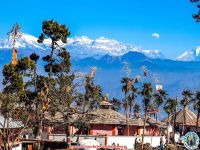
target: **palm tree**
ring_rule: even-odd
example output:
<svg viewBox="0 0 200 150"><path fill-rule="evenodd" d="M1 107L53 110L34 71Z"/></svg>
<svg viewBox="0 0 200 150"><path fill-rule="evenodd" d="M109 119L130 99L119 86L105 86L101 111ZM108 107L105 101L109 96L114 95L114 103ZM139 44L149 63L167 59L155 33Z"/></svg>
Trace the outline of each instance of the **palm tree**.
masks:
<svg viewBox="0 0 200 150"><path fill-rule="evenodd" d="M130 116L132 112L132 106L133 108L135 100L137 97L137 88L136 88L132 85L131 87L130 94L127 98L129 110Z"/></svg>
<svg viewBox="0 0 200 150"><path fill-rule="evenodd" d="M183 97L181 101L181 105L183 106L183 115L184 119L183 120L182 135L184 135L184 129L185 131L184 127L185 129L186 117L186 107L192 102L192 98L193 94L190 90L184 90L182 93Z"/></svg>
<svg viewBox="0 0 200 150"><path fill-rule="evenodd" d="M176 114L178 103L179 105L178 101L178 97L176 97L174 105L174 109L173 118L173 136L174 137L175 136L176 124L176 120L177 112ZM175 141L175 139L173 138L173 139L174 144L176 144Z"/></svg>
<svg viewBox="0 0 200 150"><path fill-rule="evenodd" d="M169 122L170 110L170 106L169 101L167 101L163 108L165 112L166 112L168 116L167 120L167 124L169 127ZM169 135L168 137L169 133L168 128L167 126L167 143L169 140Z"/></svg>
<svg viewBox="0 0 200 150"><path fill-rule="evenodd" d="M197 91L195 94L194 108L196 111L197 109L197 116L196 127L196 131L197 133L199 119L200 113L200 91Z"/></svg>
<svg viewBox="0 0 200 150"><path fill-rule="evenodd" d="M132 108L134 104L132 103L134 103L134 99L132 99L131 95L128 95L127 98L127 107L129 107L129 117L131 117L132 109Z"/></svg>
<svg viewBox="0 0 200 150"><path fill-rule="evenodd" d="M126 120L126 124L128 131L127 130L127 135L129 135L129 131L128 120L128 106L127 95L130 91L132 86L132 79L131 79L128 77L123 77L121 81L122 85L123 83L122 88L122 93L123 91L125 95L124 104L125 108Z"/></svg>
<svg viewBox="0 0 200 150"><path fill-rule="evenodd" d="M168 114L167 125L171 124L170 123L169 120L169 116L174 114L175 112L176 114L177 101L171 98L168 98L166 102L167 103L165 103L163 108L166 113ZM168 126L167 128L167 138L169 142L169 137Z"/></svg>
<svg viewBox="0 0 200 150"><path fill-rule="evenodd" d="M128 104L125 100L124 98L122 103L124 110L124 114L126 117L126 110L128 110Z"/></svg>
<svg viewBox="0 0 200 150"><path fill-rule="evenodd" d="M138 113L142 110L141 109L139 104L135 104L133 109L135 116L135 117L139 117L140 116L135 114L140 114Z"/></svg>
<svg viewBox="0 0 200 150"><path fill-rule="evenodd" d="M143 128L142 143L142 148L143 150L144 139L144 135L146 126L147 112L148 107L152 106L151 105L151 101L153 97L153 91L152 84L149 82L145 82L144 84L143 82L142 89L140 92L140 94L143 98L143 101L142 101L144 108L144 124Z"/></svg>
<svg viewBox="0 0 200 150"><path fill-rule="evenodd" d="M154 105L155 109L159 109L159 108L167 98L168 93L167 95L166 91L162 90L160 90L160 91L156 93L153 95L154 99ZM156 114L156 123L157 121L157 112Z"/></svg>
<svg viewBox="0 0 200 150"><path fill-rule="evenodd" d="M113 106L112 107L113 110L118 111L122 108L121 107L122 104L120 100L114 97L112 98L114 99L110 100L110 102Z"/></svg>

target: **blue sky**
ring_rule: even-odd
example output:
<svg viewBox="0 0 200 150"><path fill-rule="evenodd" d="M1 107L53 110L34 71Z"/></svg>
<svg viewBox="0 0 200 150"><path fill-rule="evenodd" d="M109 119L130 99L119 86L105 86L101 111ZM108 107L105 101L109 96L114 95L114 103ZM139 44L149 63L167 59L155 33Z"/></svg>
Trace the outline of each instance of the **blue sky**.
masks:
<svg viewBox="0 0 200 150"><path fill-rule="evenodd" d="M192 18L192 14L196 11L196 7L187 0L169 0L165 1L161 0L16 0L6 0L1 1L0 10L0 37L3 38L15 22L19 22L22 27L23 32L38 36L41 31L41 24L44 19L53 19L68 26L71 32L71 36L87 36L93 39L103 36L115 39L128 44L134 44L145 49L160 49L164 55L169 58L174 58L181 54L184 51L200 45L200 24L196 23ZM153 33L159 33L160 38L151 37Z"/></svg>

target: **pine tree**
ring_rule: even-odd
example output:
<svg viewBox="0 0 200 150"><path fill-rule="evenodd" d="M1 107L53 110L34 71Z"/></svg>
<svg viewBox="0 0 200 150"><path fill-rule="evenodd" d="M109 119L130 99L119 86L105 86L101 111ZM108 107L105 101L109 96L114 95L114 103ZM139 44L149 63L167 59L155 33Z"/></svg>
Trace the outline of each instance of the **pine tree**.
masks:
<svg viewBox="0 0 200 150"><path fill-rule="evenodd" d="M33 61L26 57L19 59L17 64L9 64L4 66L3 71L3 78L4 76L3 83L4 87L3 90L0 95L0 103L1 101L0 111L4 118L4 123L3 130L0 131L0 133L3 138L4 148L7 150L11 148L13 143L10 145L7 143L14 142L19 138L19 137L22 133L23 130L28 127L31 119L31 113L33 109L31 96L33 96L32 92L29 88L29 81L26 79L30 79L31 75L35 66L35 64ZM24 127L21 126L21 128L20 132L14 134L18 134L14 140L14 141L9 140L11 136L14 136L11 134L7 134L12 131L10 131L10 122L15 122L16 120L17 119L23 123Z"/></svg>
<svg viewBox="0 0 200 150"><path fill-rule="evenodd" d="M38 84L38 89L41 89L40 93L44 104L43 107L43 111L47 111L50 116L54 117L56 113L62 114L63 122L63 127L65 131L68 145L69 145L69 135L70 137L69 126L74 124L81 129L83 127L85 114L94 108L98 107L99 101L98 99L101 95L101 88L97 85L94 84L94 74L89 75L85 77L86 82L85 87L85 93L79 92L80 84L75 81L77 79L75 75L71 70L71 66L70 55L66 48L59 44L59 40L66 44L68 36L70 35L70 33L65 25L61 25L53 20L44 21L42 27L42 33L38 39L38 42L42 43L45 38L50 38L52 43L51 48L50 54L42 58L47 64L43 67L48 74L48 78L40 76L38 78L39 83ZM72 118L75 114L82 119L82 121L78 120L72 121L71 117Z"/></svg>
<svg viewBox="0 0 200 150"><path fill-rule="evenodd" d="M39 43L43 43L43 42L46 37L51 39L51 50L50 55L43 57L43 60L48 63L45 66L45 71L49 74L49 78L51 78L53 73L55 76L59 71L61 68L65 67L66 71L69 71L70 67L70 65L69 58L67 59L65 59L65 61L61 63L57 63L57 61L54 57L54 55L56 52L57 50L59 56L63 58L69 57L69 56L69 54L67 53L65 48L60 46L58 43L58 41L63 41L61 42L66 43L67 41L67 39L70 34L67 27L65 25L61 25L56 22L57 21L51 20L45 20L44 22L43 20L42 31L43 31L39 37L38 40Z"/></svg>

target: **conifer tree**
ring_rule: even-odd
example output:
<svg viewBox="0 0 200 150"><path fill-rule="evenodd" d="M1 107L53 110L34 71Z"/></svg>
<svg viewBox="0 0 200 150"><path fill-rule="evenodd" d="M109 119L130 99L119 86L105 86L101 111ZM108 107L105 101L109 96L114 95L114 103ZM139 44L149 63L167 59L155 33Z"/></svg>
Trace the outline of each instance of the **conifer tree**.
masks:
<svg viewBox="0 0 200 150"><path fill-rule="evenodd" d="M70 134L69 130L69 126L76 123L76 127L83 127L83 118L82 122L72 121L73 115L76 114L80 117L84 118L84 114L88 112L88 111L97 107L99 102L98 99L101 94L101 88L94 84L94 75L92 71L90 75L86 76L85 93L82 93L79 91L80 85L75 81L76 79L75 73L71 71L71 67L70 54L66 49L63 44L59 44L59 40L60 41L65 44L70 33L67 27L56 22L52 20L48 20L43 22L42 29L42 33L38 39L38 42L42 43L45 38L50 38L52 43L51 46L50 54L42 58L47 64L44 66L45 70L48 74L48 78L40 76L38 79L40 81L38 85L38 89L42 89L40 93L44 104L42 109L47 112L53 118L56 113L62 114L63 122L63 128L66 134L66 139L69 145L69 138Z"/></svg>
<svg viewBox="0 0 200 150"><path fill-rule="evenodd" d="M35 65L33 61L26 57L22 58L18 61L17 65L9 64L4 66L3 71L3 78L4 76L3 83L4 87L3 90L0 95L0 101L1 105L0 107L1 115L3 115L4 121L3 127L3 131L8 131L3 133L1 129L0 133L3 138L4 148L7 150L11 148L13 143L9 145L10 142L16 142L16 141L22 133L22 131L28 127L30 119L31 119L31 113L33 109L32 105L31 96L33 95L31 90L29 88L29 81L26 80L31 77L31 73L33 70ZM14 122L15 122L18 118L17 122L21 122L21 128L20 132L14 134L17 134L16 138L12 141L10 141L10 137L14 135L10 134L10 133L12 129L10 129L11 124L9 123Z"/></svg>
<svg viewBox="0 0 200 150"><path fill-rule="evenodd" d="M17 59L17 55L16 44L17 38L21 38L21 29L19 25L15 24L12 29L8 34L12 39L13 43L13 55L11 63L4 66L2 73L3 75L3 89L1 93L0 94L0 104L1 102L0 108L1 114L3 117L4 124L2 126L3 130L0 130L0 133L3 138L2 138L4 145L4 149L8 149L12 148L13 143L18 139L26 128L30 125L30 121L32 116L33 109L34 109L32 101L34 96L36 95L34 91L31 90L31 84L32 80L31 80L34 70L36 66L35 62L28 57L24 57L18 60ZM15 123L15 124L20 122L20 126L21 126L19 131L20 132L14 133L11 128L10 130L11 122ZM11 141L10 140L11 136L16 138Z"/></svg>
<svg viewBox="0 0 200 150"><path fill-rule="evenodd" d="M67 27L65 25L61 25L55 21L53 20L45 20L44 22L43 20L42 31L42 32L38 39L38 42L42 44L45 38L50 38L51 42L51 49L50 54L44 57L43 58L44 61L48 63L45 66L45 71L49 74L49 78L53 77L52 76L52 74L55 75L59 72L60 69L64 69L62 68L65 67L66 71L69 72L70 66L69 55L66 51L65 47L60 46L58 43L60 41L64 43L68 42L67 41L67 39L70 34ZM66 59L61 63L59 63L56 61L58 60L54 58L55 53L62 58Z"/></svg>

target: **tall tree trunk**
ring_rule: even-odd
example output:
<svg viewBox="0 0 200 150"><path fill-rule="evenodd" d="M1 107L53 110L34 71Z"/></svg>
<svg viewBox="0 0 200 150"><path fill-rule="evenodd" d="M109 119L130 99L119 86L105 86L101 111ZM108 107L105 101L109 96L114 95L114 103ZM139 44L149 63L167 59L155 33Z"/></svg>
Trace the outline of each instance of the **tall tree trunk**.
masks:
<svg viewBox="0 0 200 150"><path fill-rule="evenodd" d="M156 112L156 124L158 120L158 118L157 120L158 116Z"/></svg>
<svg viewBox="0 0 200 150"><path fill-rule="evenodd" d="M176 107L174 113L173 117L174 115L173 120L173 140L174 144L176 144L175 139L176 123L176 117L177 113L176 115L177 110L178 98L177 96L176 98Z"/></svg>
<svg viewBox="0 0 200 150"><path fill-rule="evenodd" d="M38 150L42 149L41 148L42 137L42 133L43 123L42 121L44 113L43 111L43 114L39 117L40 119L38 123L39 123L38 134Z"/></svg>
<svg viewBox="0 0 200 150"><path fill-rule="evenodd" d="M196 134L198 129L198 124L200 112L198 111L200 111L198 107L197 119L196 126Z"/></svg>
<svg viewBox="0 0 200 150"><path fill-rule="evenodd" d="M49 74L49 78L51 78L52 74L52 69L53 61L54 47L55 44L53 40L52 43L52 47L50 57L51 61L50 62L50 67Z"/></svg>
<svg viewBox="0 0 200 150"><path fill-rule="evenodd" d="M41 141L40 136L40 132L39 134L40 130L40 119L38 111L38 102L36 99L36 120L37 118L36 125L36 130L35 137L38 141L38 150L40 150L40 146L41 148L40 143L40 139Z"/></svg>
<svg viewBox="0 0 200 150"><path fill-rule="evenodd" d="M126 102L126 122L127 134L129 137L129 131L128 118L128 112L127 103L127 99Z"/></svg>
<svg viewBox="0 0 200 150"><path fill-rule="evenodd" d="M40 136L39 131L40 133L40 118L39 120L40 116L39 118L38 105L38 99L36 99L36 129L37 127L35 138L37 138L38 142L38 150L40 150L41 146L41 141L40 143L41 137L38 136ZM34 73L34 84L35 92L37 92L37 75L36 70L36 66L35 64Z"/></svg>
<svg viewBox="0 0 200 150"><path fill-rule="evenodd" d="M126 122L127 134L129 137L129 131L128 118L128 109L126 109Z"/></svg>
<svg viewBox="0 0 200 150"><path fill-rule="evenodd" d="M2 137L3 145L3 150L10 150L9 146L9 142L8 137L5 133L3 136L5 137Z"/></svg>
<svg viewBox="0 0 200 150"><path fill-rule="evenodd" d="M4 145L4 149L2 150L10 150L7 142L5 141L3 145Z"/></svg>
<svg viewBox="0 0 200 150"><path fill-rule="evenodd" d="M132 102L131 104L130 102L129 111L130 115L129 113L130 119L131 117L132 107L131 109L132 105Z"/></svg>
<svg viewBox="0 0 200 150"><path fill-rule="evenodd" d="M81 130L80 128L78 132L77 130L77 138L76 142L79 143L79 140L82 128Z"/></svg>
<svg viewBox="0 0 200 150"><path fill-rule="evenodd" d="M175 134L176 122L175 124L176 118L176 111L173 116L173 144L175 144Z"/></svg>
<svg viewBox="0 0 200 150"><path fill-rule="evenodd" d="M128 107L127 102L127 94L125 92L125 106L126 120L126 124L127 134L129 137L129 131L128 118L128 109L127 105Z"/></svg>
<svg viewBox="0 0 200 150"><path fill-rule="evenodd" d="M9 129L10 124L9 126L10 122L10 117L9 119L10 114L8 112L7 117L7 123L6 136L7 148L10 149L9 140L9 135L10 127Z"/></svg>
<svg viewBox="0 0 200 150"><path fill-rule="evenodd" d="M183 118L184 116L183 120L182 131L182 136L183 136L185 132L184 133L185 128L186 116L185 117L186 113L186 107L184 107L183 110Z"/></svg>
<svg viewBox="0 0 200 150"><path fill-rule="evenodd" d="M9 122L10 122L9 118L9 114L7 113L6 112L5 124L4 128L5 126L5 130L4 134L5 132L4 136L5 136L4 140L4 144L5 148L4 146L5 150L10 150L9 143Z"/></svg>
<svg viewBox="0 0 200 150"><path fill-rule="evenodd" d="M35 64L34 73L34 84L35 92L37 92L37 75L36 70L36 66Z"/></svg>
<svg viewBox="0 0 200 150"><path fill-rule="evenodd" d="M143 150L144 146L144 136L146 127L146 123L147 113L147 109L145 108L144 122L143 130L142 139L142 150Z"/></svg>
<svg viewBox="0 0 200 150"><path fill-rule="evenodd" d="M71 145L70 136L69 123L69 119L68 114L65 118L66 125L65 126L66 137L67 147L68 149Z"/></svg>
<svg viewBox="0 0 200 150"><path fill-rule="evenodd" d="M168 113L167 126L167 143L169 143L169 115Z"/></svg>

